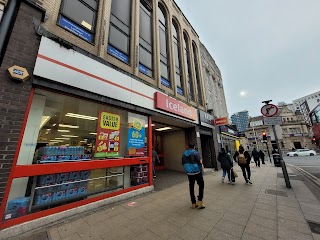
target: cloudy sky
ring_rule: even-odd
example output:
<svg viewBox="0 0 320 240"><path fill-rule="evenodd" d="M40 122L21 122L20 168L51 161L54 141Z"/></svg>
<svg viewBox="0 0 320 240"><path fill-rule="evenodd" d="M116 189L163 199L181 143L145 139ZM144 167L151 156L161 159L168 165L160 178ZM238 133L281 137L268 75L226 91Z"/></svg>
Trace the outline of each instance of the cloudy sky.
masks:
<svg viewBox="0 0 320 240"><path fill-rule="evenodd" d="M272 99L275 104L282 101L289 103L296 99L320 90L320 0L184 0L175 0L199 35L202 42L215 60L222 73L229 115L235 112L247 109L252 117L260 114L260 109L262 105L261 101Z"/></svg>

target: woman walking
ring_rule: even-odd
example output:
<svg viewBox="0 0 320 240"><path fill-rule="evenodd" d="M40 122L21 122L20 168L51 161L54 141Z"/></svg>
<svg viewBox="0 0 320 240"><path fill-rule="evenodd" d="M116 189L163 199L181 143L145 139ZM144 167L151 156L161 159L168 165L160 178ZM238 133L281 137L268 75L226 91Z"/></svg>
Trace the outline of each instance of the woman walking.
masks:
<svg viewBox="0 0 320 240"><path fill-rule="evenodd" d="M238 162L238 164L240 167L243 173L244 178L246 182L246 184L252 184L251 180L250 179L251 175L250 166L250 161L251 157L249 153L248 152L244 150L243 146L239 146L239 151L236 152L233 157L236 162Z"/></svg>
<svg viewBox="0 0 320 240"><path fill-rule="evenodd" d="M224 181L226 174L228 175L228 179L230 184L234 184L233 183L231 180L231 170L233 166L233 164L229 154L228 154L224 148L221 148L221 151L218 156L218 160L221 164L221 168L223 169L222 179L221 182L224 183Z"/></svg>

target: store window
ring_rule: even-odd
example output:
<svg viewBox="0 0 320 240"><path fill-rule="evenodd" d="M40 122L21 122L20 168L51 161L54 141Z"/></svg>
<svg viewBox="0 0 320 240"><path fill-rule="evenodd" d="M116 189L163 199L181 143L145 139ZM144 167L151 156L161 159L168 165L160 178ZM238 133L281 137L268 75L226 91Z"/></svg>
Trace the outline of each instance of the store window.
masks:
<svg viewBox="0 0 320 240"><path fill-rule="evenodd" d="M188 85L188 89L189 97L191 101L194 101L194 94L193 85L192 81L190 60L189 45L189 41L188 37L185 32L183 35L184 37L184 46L185 62L185 66L187 77L186 75Z"/></svg>
<svg viewBox="0 0 320 240"><path fill-rule="evenodd" d="M152 1L150 0L141 0L140 3L140 20L139 43L139 71L144 74L150 77L153 77L153 40L152 13Z"/></svg>
<svg viewBox="0 0 320 240"><path fill-rule="evenodd" d="M198 53L197 48L194 42L192 44L193 52L194 62L195 70L195 74L197 86L198 94L198 101L201 106L203 106L202 90L201 86L201 82L199 70L198 59Z"/></svg>
<svg viewBox="0 0 320 240"><path fill-rule="evenodd" d="M94 41L94 36L96 27L96 23L98 7L98 0L63 0L61 4L60 13L58 20L58 25L87 41L93 43Z"/></svg>
<svg viewBox="0 0 320 240"><path fill-rule="evenodd" d="M168 44L167 17L166 13L164 9L160 4L158 7L159 34L160 54L160 68L161 80L161 84L169 88L171 88L171 82L169 79L169 69Z"/></svg>
<svg viewBox="0 0 320 240"><path fill-rule="evenodd" d="M177 93L181 95L184 95L184 90L182 77L181 68L181 61L180 42L179 37L180 37L178 29L179 29L177 24L175 20L173 20L172 28L173 36L173 48L174 52L175 70L175 78L177 89Z"/></svg>
<svg viewBox="0 0 320 240"><path fill-rule="evenodd" d="M112 1L111 16L110 22L109 39L109 43L107 51L111 55L128 64L130 55L130 42L131 20L131 10L132 0L124 0L120 1L114 0Z"/></svg>
<svg viewBox="0 0 320 240"><path fill-rule="evenodd" d="M33 169L45 169L42 174L37 173L28 177L15 177L12 183L4 218L6 220L81 200L148 183L149 176L147 158L147 130L148 117L117 108L74 98L42 90L36 90L32 102L18 158L17 165L21 168L32 165ZM29 174L22 170L24 176Z"/></svg>

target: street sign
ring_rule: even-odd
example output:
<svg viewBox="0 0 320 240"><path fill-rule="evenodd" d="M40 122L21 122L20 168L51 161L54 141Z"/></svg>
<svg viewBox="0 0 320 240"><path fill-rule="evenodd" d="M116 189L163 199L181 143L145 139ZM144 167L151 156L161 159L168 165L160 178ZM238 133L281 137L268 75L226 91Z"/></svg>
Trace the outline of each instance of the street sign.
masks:
<svg viewBox="0 0 320 240"><path fill-rule="evenodd" d="M272 104L268 104L264 105L261 109L262 116L263 114L266 117L271 117L275 115L275 113L276 115L278 111L278 107L276 105Z"/></svg>
<svg viewBox="0 0 320 240"><path fill-rule="evenodd" d="M226 125L227 125L229 121L228 122L228 118L224 117L225 118L217 118L214 120L215 124L215 126Z"/></svg>
<svg viewBox="0 0 320 240"><path fill-rule="evenodd" d="M264 124L265 125L281 125L282 123L282 117L265 117L263 118Z"/></svg>

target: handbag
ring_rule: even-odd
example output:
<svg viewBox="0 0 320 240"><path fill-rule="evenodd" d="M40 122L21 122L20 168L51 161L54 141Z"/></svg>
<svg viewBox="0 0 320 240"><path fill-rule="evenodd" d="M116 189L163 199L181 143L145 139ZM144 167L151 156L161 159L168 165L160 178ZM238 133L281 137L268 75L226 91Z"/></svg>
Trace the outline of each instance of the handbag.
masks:
<svg viewBox="0 0 320 240"><path fill-rule="evenodd" d="M238 174L234 171L233 167L232 169L235 179L236 178L238 177Z"/></svg>

